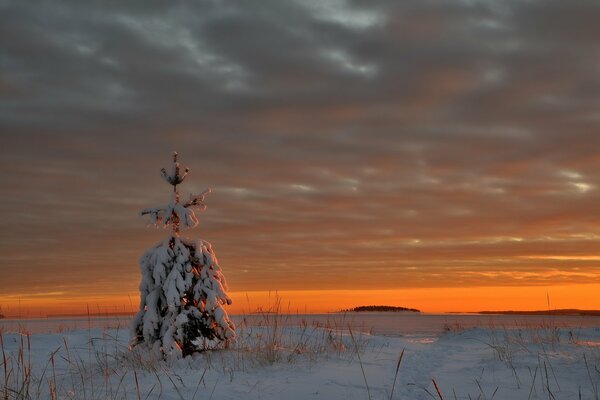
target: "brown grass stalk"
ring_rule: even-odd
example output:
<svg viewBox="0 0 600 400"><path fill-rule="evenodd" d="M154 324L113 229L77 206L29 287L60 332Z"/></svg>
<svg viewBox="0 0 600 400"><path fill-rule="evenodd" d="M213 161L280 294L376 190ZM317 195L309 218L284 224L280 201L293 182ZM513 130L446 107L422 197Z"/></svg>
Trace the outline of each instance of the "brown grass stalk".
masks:
<svg viewBox="0 0 600 400"><path fill-rule="evenodd" d="M364 368L360 355L360 351L357 343L355 339L354 334L351 327L349 325L348 328L352 341L354 345L356 354L358 359L365 384L369 400L372 400L369 387L368 382Z"/></svg>
<svg viewBox="0 0 600 400"><path fill-rule="evenodd" d="M434 378L432 378L432 380L434 387L435 388L440 400L443 400L443 397L441 392Z"/></svg>
<svg viewBox="0 0 600 400"><path fill-rule="evenodd" d="M404 355L405 349L403 348L399 356L399 358L396 366L394 378L392 388L390 394L390 400L392 400L395 387L399 370L402 360Z"/></svg>

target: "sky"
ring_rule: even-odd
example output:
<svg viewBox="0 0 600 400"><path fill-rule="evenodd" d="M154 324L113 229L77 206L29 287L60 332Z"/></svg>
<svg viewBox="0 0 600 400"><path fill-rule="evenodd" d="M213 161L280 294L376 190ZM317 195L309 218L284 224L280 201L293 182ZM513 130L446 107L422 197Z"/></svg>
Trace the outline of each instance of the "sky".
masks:
<svg viewBox="0 0 600 400"><path fill-rule="evenodd" d="M436 312L487 309L542 309L549 307L600 308L600 51L599 1L320 1L66 2L30 2L0 1L0 303L4 313L33 315L108 307L136 308L140 255L169 232L149 227L138 211L167 202L170 188L158 175L176 149L191 172L180 189L184 196L212 187L199 227L183 234L212 242L234 298L233 312L267 303L275 291L299 309L318 312L354 305L388 303Z"/></svg>

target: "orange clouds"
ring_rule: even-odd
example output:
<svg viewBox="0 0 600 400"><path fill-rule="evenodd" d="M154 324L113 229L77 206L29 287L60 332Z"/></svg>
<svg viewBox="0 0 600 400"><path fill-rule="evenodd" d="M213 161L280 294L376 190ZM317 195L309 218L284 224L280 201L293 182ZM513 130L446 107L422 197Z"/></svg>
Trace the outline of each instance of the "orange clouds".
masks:
<svg viewBox="0 0 600 400"><path fill-rule="evenodd" d="M297 291L316 291L337 304L327 291L392 290L429 293L421 298L425 309L447 302L427 303L432 287L445 288L450 300L477 287L500 288L493 293L518 293L529 305L524 289L577 285L582 290L571 294L586 308L585 295L600 276L600 136L598 132L599 80L596 65L600 3L544 2L485 3L416 1L360 4L345 1L323 10L311 3L276 2L258 9L247 1L229 5L231 12L224 12L221 3L147 6L142 12L116 3L97 9L9 2L0 16L7 91L0 91L5 111L0 117L0 214L0 305L14 309L18 298L31 309L75 309L86 303L118 308L129 303L123 293L137 294L139 256L166 233L146 228L138 210L169 198L157 172L176 148L192 169L184 190L197 193L209 185L213 190L199 228L184 235L211 241L233 292L292 291L299 306L322 307Z"/></svg>

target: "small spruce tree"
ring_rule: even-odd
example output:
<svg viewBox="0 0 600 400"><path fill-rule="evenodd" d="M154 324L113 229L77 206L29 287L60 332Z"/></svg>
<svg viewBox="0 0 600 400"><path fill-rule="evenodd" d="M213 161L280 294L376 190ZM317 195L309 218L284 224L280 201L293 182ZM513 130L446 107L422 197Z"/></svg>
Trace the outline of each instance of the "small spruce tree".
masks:
<svg viewBox="0 0 600 400"><path fill-rule="evenodd" d="M173 164L170 170L161 169L162 176L173 188L171 200L168 205L141 210L141 215L149 215L152 223L157 226L172 227L172 234L145 252L140 261L142 277L140 285L140 308L132 324L132 347L143 344L169 358L180 358L220 343L227 343L235 338L235 327L222 306L231 304L231 300L226 293L226 281L210 243L203 240L190 240L180 236L180 228L194 228L199 222L192 208L205 210L204 197L211 192L209 188L198 196L191 195L188 201L181 201L177 187L185 178L189 171L188 167L182 173L175 151L173 157Z"/></svg>

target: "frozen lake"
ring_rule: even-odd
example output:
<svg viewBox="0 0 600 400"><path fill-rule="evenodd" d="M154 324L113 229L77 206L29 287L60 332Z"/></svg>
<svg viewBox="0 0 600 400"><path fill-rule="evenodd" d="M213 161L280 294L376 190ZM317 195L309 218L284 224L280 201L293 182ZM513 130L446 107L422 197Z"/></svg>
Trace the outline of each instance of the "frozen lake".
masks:
<svg viewBox="0 0 600 400"><path fill-rule="evenodd" d="M348 313L344 314L299 315L274 314L233 316L240 328L238 340L226 349L199 353L185 359L167 362L154 358L149 350L129 351L130 334L128 328L131 318L126 316L1 320L5 378L0 384L0 395L23 392L23 381L31 398L114 399L227 399L294 400L317 399L339 400L362 399L384 400L395 399L428 400L440 398L448 399L543 400L597 399L600 385L600 317L530 316L385 313ZM28 336L10 332L29 331ZM24 381L23 371L32 371ZM363 335L357 331L367 331L375 335Z"/></svg>
<svg viewBox="0 0 600 400"><path fill-rule="evenodd" d="M276 318L279 325L288 326L316 325L331 328L345 329L349 327L356 331L368 332L376 335L393 336L418 335L436 335L448 329L453 330L477 327L482 328L520 328L545 325L550 325L562 328L600 328L600 317L586 316L529 316L507 315L449 314L430 314L383 312L360 312L362 313L300 314L265 314L233 315L232 318L237 325L255 326L270 325ZM0 332L58 333L91 328L114 329L128 329L131 317L127 316L104 316L98 317L43 318L35 319L0 319Z"/></svg>

